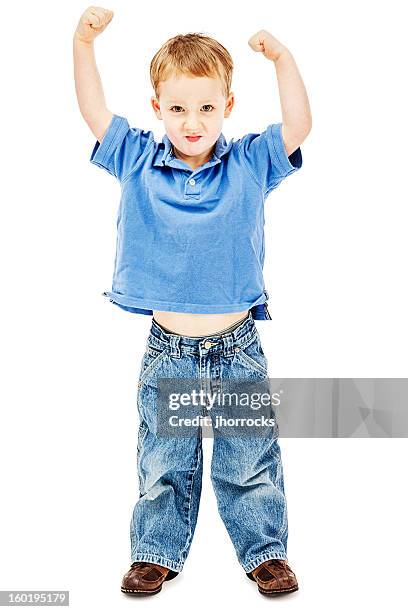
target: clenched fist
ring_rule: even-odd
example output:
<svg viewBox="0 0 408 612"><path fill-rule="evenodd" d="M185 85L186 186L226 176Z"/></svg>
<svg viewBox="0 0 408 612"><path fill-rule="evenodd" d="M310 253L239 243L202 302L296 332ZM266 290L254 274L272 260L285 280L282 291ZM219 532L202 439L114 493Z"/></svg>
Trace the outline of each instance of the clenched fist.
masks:
<svg viewBox="0 0 408 612"><path fill-rule="evenodd" d="M75 38L83 42L91 42L101 33L102 33L113 18L113 11L100 7L90 6L85 10L80 19L74 35Z"/></svg>
<svg viewBox="0 0 408 612"><path fill-rule="evenodd" d="M265 30L260 30L252 36L248 41L249 46L256 52L262 52L264 56L268 59L272 61L276 61L280 56L285 49L284 45L277 40L271 33Z"/></svg>

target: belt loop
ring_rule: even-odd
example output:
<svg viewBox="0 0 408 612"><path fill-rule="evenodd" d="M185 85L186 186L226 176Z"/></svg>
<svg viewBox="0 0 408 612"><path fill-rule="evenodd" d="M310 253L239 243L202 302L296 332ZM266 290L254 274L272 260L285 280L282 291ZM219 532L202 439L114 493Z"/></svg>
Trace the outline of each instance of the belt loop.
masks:
<svg viewBox="0 0 408 612"><path fill-rule="evenodd" d="M233 356L234 352L234 337L232 333L230 333L222 337L224 350L225 357L229 357Z"/></svg>
<svg viewBox="0 0 408 612"><path fill-rule="evenodd" d="M180 335L171 334L169 335L170 351L170 355L174 357L179 358L181 357L180 346L179 348L180 339Z"/></svg>
<svg viewBox="0 0 408 612"><path fill-rule="evenodd" d="M265 319L268 320L272 320L272 318L268 309L268 304L266 301L264 304Z"/></svg>

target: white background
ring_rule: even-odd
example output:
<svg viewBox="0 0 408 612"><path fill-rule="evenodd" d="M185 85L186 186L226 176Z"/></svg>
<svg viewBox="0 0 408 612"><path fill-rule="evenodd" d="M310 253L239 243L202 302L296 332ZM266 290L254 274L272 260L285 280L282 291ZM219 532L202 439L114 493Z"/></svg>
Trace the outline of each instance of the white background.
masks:
<svg viewBox="0 0 408 612"><path fill-rule="evenodd" d="M70 589L72 610L111 610L167 606L189 611L198 599L205 606L277 606L295 610L342 610L366 605L372 609L406 610L406 475L407 445L405 439L281 439L289 517L288 557L301 589L296 593L272 602L258 594L256 584L246 578L218 514L208 475L212 440L205 440L204 485L196 535L182 574L153 598L135 601L120 592L120 582L130 563L129 522L137 494L136 453L136 382L151 318L126 313L100 295L111 286L120 188L114 178L88 162L95 140L79 113L73 81L72 35L86 4L75 0L8 3L2 7L1 225L2 298L1 303L1 446L0 589ZM173 34L200 31L217 38L231 52L235 66L233 81L236 105L223 130L228 141L282 120L274 65L248 47L247 39L259 29L267 29L292 51L307 88L313 116L313 130L302 146L303 168L271 193L266 203L266 282L273 321L257 323L273 377L407 377L407 259L406 120L406 19L403 2L259 1L240 5L233 1L112 2L104 7L116 11L112 23L94 44L109 110L127 117L132 125L154 130L159 142L164 133L150 106L149 62L158 48Z"/></svg>

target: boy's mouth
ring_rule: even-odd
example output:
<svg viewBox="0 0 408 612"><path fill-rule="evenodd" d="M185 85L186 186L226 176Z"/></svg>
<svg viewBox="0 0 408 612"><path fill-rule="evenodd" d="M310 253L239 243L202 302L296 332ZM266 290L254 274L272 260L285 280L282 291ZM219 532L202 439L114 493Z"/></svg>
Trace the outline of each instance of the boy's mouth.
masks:
<svg viewBox="0 0 408 612"><path fill-rule="evenodd" d="M186 139L190 142L196 142L202 137L200 136L186 136Z"/></svg>

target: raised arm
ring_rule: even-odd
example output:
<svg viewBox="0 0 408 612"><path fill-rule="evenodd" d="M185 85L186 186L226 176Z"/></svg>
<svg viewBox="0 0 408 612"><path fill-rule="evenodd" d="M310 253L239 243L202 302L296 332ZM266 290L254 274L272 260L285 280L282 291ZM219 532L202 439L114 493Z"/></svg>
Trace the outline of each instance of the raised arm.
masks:
<svg viewBox="0 0 408 612"><path fill-rule="evenodd" d="M93 41L103 31L113 18L113 12L104 8L91 6L86 9L80 19L73 38L74 78L77 98L81 114L97 140L101 142L113 116L112 112L107 109L101 79L96 64Z"/></svg>
<svg viewBox="0 0 408 612"><path fill-rule="evenodd" d="M287 155L289 155L297 149L309 133L312 126L312 120L310 107L306 90L294 59L289 50L266 30L260 30L249 39L248 43L254 51L263 53L266 58L274 62L277 76L282 114L282 135Z"/></svg>

